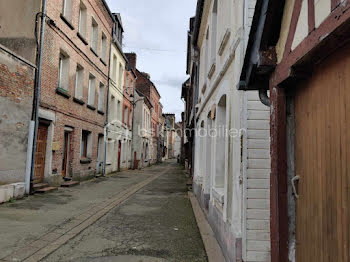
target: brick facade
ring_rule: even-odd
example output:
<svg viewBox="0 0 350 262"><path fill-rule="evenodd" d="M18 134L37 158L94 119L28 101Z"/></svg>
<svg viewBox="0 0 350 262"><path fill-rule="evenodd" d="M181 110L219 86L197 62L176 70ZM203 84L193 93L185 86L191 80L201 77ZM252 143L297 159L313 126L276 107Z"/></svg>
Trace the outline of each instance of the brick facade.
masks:
<svg viewBox="0 0 350 262"><path fill-rule="evenodd" d="M160 117L159 113L161 109L160 102L160 95L158 91L153 83L150 79L149 75L138 70L136 70L137 79L136 88L144 95L150 100L153 107L151 115L152 115L152 132L151 155L151 163L154 163L158 161L161 154L159 152L160 145L159 136L160 121Z"/></svg>
<svg viewBox="0 0 350 262"><path fill-rule="evenodd" d="M52 165L45 178L55 177L60 179L62 168L65 129L70 131L69 161L67 175L76 178L84 178L96 174L98 147L98 137L104 134L105 116L105 109L107 98L108 74L108 58L103 61L101 57L101 43L102 31L107 38L107 55L109 52L111 35L113 24L112 18L101 0L88 0L82 1L86 8L87 15L86 30L86 39L78 36L80 1L72 0L72 18L70 23L62 16L62 10L63 0L48 0L47 5L47 14L55 23L48 23L46 28L42 76L42 89L40 105L42 111L54 113L55 117L53 123L53 142L55 146L52 151ZM59 57L62 52L69 57L69 77L67 92L59 92L58 88L59 68ZM91 132L91 139L90 154L88 159L83 159L80 153L81 149L82 129ZM75 98L76 72L77 65L81 66L84 70L82 85L83 89L82 99ZM92 16L98 25L98 43L96 53L91 48L91 31ZM95 77L95 100L93 105L88 107L88 91L90 73ZM100 84L104 85L104 109L98 111L99 91Z"/></svg>

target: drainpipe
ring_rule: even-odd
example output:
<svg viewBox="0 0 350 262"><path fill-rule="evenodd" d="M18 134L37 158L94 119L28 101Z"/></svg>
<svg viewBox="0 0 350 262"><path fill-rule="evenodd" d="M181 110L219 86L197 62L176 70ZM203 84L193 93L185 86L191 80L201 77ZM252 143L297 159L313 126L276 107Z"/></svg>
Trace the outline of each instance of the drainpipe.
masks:
<svg viewBox="0 0 350 262"><path fill-rule="evenodd" d="M46 10L46 4L47 0L43 0L42 5L42 13L37 13L36 18L36 23L35 25L37 30L37 25L39 16L41 15L40 43L40 45L37 44L36 67L37 66L36 70L35 91L35 101L33 114L32 118L34 121L34 132L33 137L34 137L31 163L30 182L30 193L34 192L33 191L33 186L35 167L35 158L37 143L37 138L39 122L39 114L40 100L41 84L42 62L43 51L44 41L45 26Z"/></svg>
<svg viewBox="0 0 350 262"><path fill-rule="evenodd" d="M108 126L109 116L109 103L110 85L110 75L111 59L112 41L113 41L114 27L112 29L111 38L112 36L110 46L109 55L108 60L109 58L108 69L108 81L107 92L106 111L106 120L105 127L104 146L104 153L103 172L103 176L106 176L106 168L107 150L108 134L108 130L109 124Z"/></svg>
<svg viewBox="0 0 350 262"><path fill-rule="evenodd" d="M134 103L135 99L135 84L134 84L133 89L133 99L134 101L132 103L133 112L132 113L132 129L131 127L132 133L131 150L131 161L132 169L135 169L134 162L135 164L134 153L134 148L133 144L134 140L134 122L135 110L136 104ZM137 77L136 76L133 83L136 81Z"/></svg>
<svg viewBox="0 0 350 262"><path fill-rule="evenodd" d="M265 105L269 107L270 107L271 103L270 104L270 99L267 94L267 90L265 89L260 89L259 92L259 97L261 102Z"/></svg>

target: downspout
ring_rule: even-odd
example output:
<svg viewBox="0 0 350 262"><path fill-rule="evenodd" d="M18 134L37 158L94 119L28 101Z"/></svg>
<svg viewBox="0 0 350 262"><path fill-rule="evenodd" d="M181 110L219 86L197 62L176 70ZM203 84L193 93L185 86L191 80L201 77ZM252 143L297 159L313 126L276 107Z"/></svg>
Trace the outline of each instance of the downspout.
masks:
<svg viewBox="0 0 350 262"><path fill-rule="evenodd" d="M265 89L259 89L259 98L261 102L265 105L269 107L271 106L270 98L268 97L267 90Z"/></svg>
<svg viewBox="0 0 350 262"><path fill-rule="evenodd" d="M111 40L109 53L108 74L108 81L107 92L106 111L106 118L105 127L104 146L104 153L103 172L103 176L106 176L106 168L107 150L108 134L108 130L109 124L108 126L109 116L109 103L110 85L110 74L111 60L111 56L112 44L114 31L114 27L113 25L111 36Z"/></svg>
<svg viewBox="0 0 350 262"><path fill-rule="evenodd" d="M42 12L36 14L36 27L35 31L37 30L37 26L39 15L41 15L40 43L40 45L37 44L36 67L37 66L36 72L35 89L35 97L34 108L32 116L32 120L34 120L34 131L33 138L34 136L31 164L30 178L30 182L29 193L33 193L33 186L35 167L35 157L37 145L37 139L39 123L39 112L40 102L41 82L42 58L43 54L44 38L45 28L46 8L46 4L47 0L43 0L42 5Z"/></svg>
<svg viewBox="0 0 350 262"><path fill-rule="evenodd" d="M132 103L133 112L132 113L132 133L131 150L131 162L132 160L131 165L132 163L133 167L132 169L135 169L135 165L134 152L133 153L134 149L134 145L133 147L134 139L134 122L135 110L136 104L134 103L135 99L135 84L133 87L133 99L134 101ZM137 77L135 78L133 83L135 83L135 82L137 78Z"/></svg>

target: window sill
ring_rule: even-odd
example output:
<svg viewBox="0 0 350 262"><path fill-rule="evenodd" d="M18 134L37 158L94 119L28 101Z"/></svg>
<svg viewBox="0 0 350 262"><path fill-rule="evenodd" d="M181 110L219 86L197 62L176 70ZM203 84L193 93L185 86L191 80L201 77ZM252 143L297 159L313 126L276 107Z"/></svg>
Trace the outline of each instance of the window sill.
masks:
<svg viewBox="0 0 350 262"><path fill-rule="evenodd" d="M224 35L219 48L218 53L221 56L223 54L226 47L231 34L231 32L228 28L225 33L225 35Z"/></svg>
<svg viewBox="0 0 350 262"><path fill-rule="evenodd" d="M88 43L84 36L82 35L78 32L77 35L80 40L81 40L87 47Z"/></svg>
<svg viewBox="0 0 350 262"><path fill-rule="evenodd" d="M209 72L208 73L208 78L211 79L214 74L216 67L215 61L210 68Z"/></svg>
<svg viewBox="0 0 350 262"><path fill-rule="evenodd" d="M98 55L96 51L91 47L90 48L90 49L95 56L98 57Z"/></svg>
<svg viewBox="0 0 350 262"><path fill-rule="evenodd" d="M222 205L224 204L224 188L213 188L213 195L214 199Z"/></svg>
<svg viewBox="0 0 350 262"><path fill-rule="evenodd" d="M81 104L79 105L83 105L86 103L84 101L75 97L73 97L73 101L76 103Z"/></svg>
<svg viewBox="0 0 350 262"><path fill-rule="evenodd" d="M75 29L71 22L62 14L60 14L60 18L67 24L70 29L74 30Z"/></svg>
<svg viewBox="0 0 350 262"><path fill-rule="evenodd" d="M91 110L95 111L96 109L94 106L87 104L87 108L89 108Z"/></svg>
<svg viewBox="0 0 350 262"><path fill-rule="evenodd" d="M88 158L82 158L80 161L81 164L88 164L92 162L92 159Z"/></svg>
<svg viewBox="0 0 350 262"><path fill-rule="evenodd" d="M69 95L68 91L62 88L58 87L56 90L56 92L57 94L62 96L68 99L72 96L70 95Z"/></svg>
<svg viewBox="0 0 350 262"><path fill-rule="evenodd" d="M107 66L106 62L101 58L100 57L100 61L101 61L103 65Z"/></svg>
<svg viewBox="0 0 350 262"><path fill-rule="evenodd" d="M103 111L99 110L97 111L100 115L104 115L105 113Z"/></svg>

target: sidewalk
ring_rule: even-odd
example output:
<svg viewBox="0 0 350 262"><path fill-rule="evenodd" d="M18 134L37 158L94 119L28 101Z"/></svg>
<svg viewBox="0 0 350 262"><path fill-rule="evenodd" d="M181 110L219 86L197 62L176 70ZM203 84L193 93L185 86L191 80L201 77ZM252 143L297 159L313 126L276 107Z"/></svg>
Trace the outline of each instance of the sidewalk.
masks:
<svg viewBox="0 0 350 262"><path fill-rule="evenodd" d="M128 171L113 174L104 178L100 178L85 182L78 186L71 188L61 188L57 191L50 194L29 196L28 198L11 203L0 205L0 230L1 234L0 241L0 259L3 259L20 248L26 246L37 239L61 225L67 224L73 218L89 211L91 208L100 206L113 197L133 186L157 174L163 165L158 166L153 166L142 170Z"/></svg>

